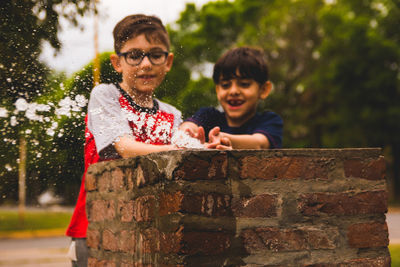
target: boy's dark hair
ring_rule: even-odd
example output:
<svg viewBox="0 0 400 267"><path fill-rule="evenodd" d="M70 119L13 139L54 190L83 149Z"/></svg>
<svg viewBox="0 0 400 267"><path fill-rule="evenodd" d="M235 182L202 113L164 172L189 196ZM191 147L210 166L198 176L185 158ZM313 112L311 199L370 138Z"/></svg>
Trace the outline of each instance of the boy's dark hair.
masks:
<svg viewBox="0 0 400 267"><path fill-rule="evenodd" d="M113 31L114 41L114 48L116 53L119 53L125 42L142 34L144 34L147 41L152 42L158 42L166 46L169 51L170 43L168 34L164 26L159 18L154 16L149 16L142 14L134 14L126 17L116 24Z"/></svg>
<svg viewBox="0 0 400 267"><path fill-rule="evenodd" d="M222 56L218 60L214 65L213 78L215 84L219 84L223 80L228 80L236 78L241 78L252 79L260 84L264 84L265 82L269 80L268 73L268 67L264 59L264 54L262 50L254 48L248 47L238 47L240 48L235 48L228 51Z"/></svg>

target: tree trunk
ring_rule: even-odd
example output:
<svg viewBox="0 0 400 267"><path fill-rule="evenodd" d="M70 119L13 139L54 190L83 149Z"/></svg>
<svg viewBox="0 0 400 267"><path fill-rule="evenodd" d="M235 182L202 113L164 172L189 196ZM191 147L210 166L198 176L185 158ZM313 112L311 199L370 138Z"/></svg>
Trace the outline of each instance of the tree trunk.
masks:
<svg viewBox="0 0 400 267"><path fill-rule="evenodd" d="M393 183L394 191L393 189L394 194L394 198L396 201L400 201L400 143L395 141L392 146L393 156Z"/></svg>
<svg viewBox="0 0 400 267"><path fill-rule="evenodd" d="M19 195L19 203L18 207L19 215L19 221L22 226L24 223L25 212L26 190L26 171L27 143L24 135L22 133L19 140Z"/></svg>

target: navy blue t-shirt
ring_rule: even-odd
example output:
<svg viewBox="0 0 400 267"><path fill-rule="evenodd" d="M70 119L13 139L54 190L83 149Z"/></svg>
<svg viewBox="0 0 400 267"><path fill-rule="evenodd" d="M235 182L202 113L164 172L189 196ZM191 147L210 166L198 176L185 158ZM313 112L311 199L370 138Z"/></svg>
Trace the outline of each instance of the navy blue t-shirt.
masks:
<svg viewBox="0 0 400 267"><path fill-rule="evenodd" d="M224 113L212 107L205 107L200 109L191 117L184 121L189 121L203 127L207 138L210 130L217 126L219 127L222 132L233 134L249 134L260 133L265 135L268 139L270 143L270 148L282 148L283 121L280 116L273 112L268 111L260 113L258 111L253 117L240 127L229 127Z"/></svg>

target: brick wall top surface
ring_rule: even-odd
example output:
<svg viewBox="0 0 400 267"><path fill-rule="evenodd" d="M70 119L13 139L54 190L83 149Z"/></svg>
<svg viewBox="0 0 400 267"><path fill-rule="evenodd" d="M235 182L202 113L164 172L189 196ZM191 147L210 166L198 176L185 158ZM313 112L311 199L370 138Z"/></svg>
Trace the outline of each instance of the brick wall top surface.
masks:
<svg viewBox="0 0 400 267"><path fill-rule="evenodd" d="M236 150L226 151L204 150L183 150L155 153L144 156L140 156L135 158L114 160L110 162L103 162L95 164L89 167L89 172L97 173L117 167L126 167L134 165L141 160L146 160L155 161L160 163L159 168L165 168L164 172L167 174L171 174L174 168L175 168L182 162L189 158L196 157L200 159L207 159L216 154L225 154L232 157L237 158L248 156L252 156L269 158L274 157L325 157L345 159L356 158L373 158L381 156L382 152L381 148L346 148L344 149L286 149L264 150Z"/></svg>

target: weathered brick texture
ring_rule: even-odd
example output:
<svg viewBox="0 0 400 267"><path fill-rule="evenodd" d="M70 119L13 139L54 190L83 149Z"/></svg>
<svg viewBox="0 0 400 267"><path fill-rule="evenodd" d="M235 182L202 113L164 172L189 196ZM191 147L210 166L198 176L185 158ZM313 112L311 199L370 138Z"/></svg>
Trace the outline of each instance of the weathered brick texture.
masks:
<svg viewBox="0 0 400 267"><path fill-rule="evenodd" d="M389 237L384 215L387 211L387 194L385 180L385 161L379 149L287 149L289 150L175 151L152 154L143 157L99 163L91 166L86 177L87 201L87 213L90 222L87 237L87 241L90 252L89 266L113 266L117 267L142 266L346 266L390 266L390 256L388 250Z"/></svg>

